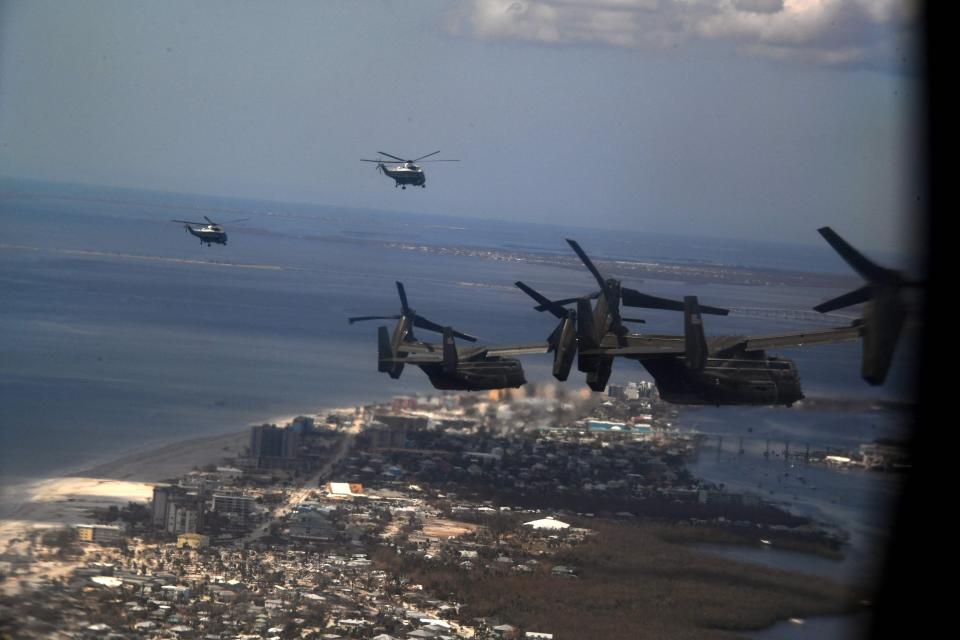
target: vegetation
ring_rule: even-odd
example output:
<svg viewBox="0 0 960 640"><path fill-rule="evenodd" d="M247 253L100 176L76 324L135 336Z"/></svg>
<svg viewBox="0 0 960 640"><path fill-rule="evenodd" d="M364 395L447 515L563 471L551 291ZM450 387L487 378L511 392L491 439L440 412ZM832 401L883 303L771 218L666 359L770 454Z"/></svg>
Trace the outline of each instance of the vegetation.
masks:
<svg viewBox="0 0 960 640"><path fill-rule="evenodd" d="M551 631L556 638L621 637L720 638L736 637L729 631L764 628L779 619L852 611L862 596L825 579L734 562L697 552L673 541L677 538L675 526L656 523L597 523L593 527L598 534L553 558L554 562L577 567L578 578L552 576L543 572L520 576L513 572L465 571L454 566L427 565L404 558L391 559L399 570L443 598L449 595L468 604L474 616L496 616L516 623L526 630ZM715 542L709 529L699 542Z"/></svg>

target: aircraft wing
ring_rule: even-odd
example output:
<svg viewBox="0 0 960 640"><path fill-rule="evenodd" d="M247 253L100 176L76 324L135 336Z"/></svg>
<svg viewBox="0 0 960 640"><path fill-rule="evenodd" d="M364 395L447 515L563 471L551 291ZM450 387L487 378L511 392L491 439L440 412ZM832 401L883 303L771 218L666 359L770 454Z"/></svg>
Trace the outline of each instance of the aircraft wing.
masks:
<svg viewBox="0 0 960 640"><path fill-rule="evenodd" d="M801 331L761 336L716 336L707 338L708 351L712 355L722 355L726 350L753 351L768 349L803 346L851 341L859 339L863 329L857 325L818 330ZM617 344L605 337L601 348L581 351L586 356L605 356L666 357L684 355L686 350L684 336L628 335L619 340L626 344Z"/></svg>
<svg viewBox="0 0 960 640"><path fill-rule="evenodd" d="M583 355L610 356L676 356L685 354L685 342L683 336L643 335L628 335L621 338L609 339L605 336L600 348L580 351Z"/></svg>
<svg viewBox="0 0 960 640"><path fill-rule="evenodd" d="M546 353L549 351L549 344L545 342L543 343L524 345L516 345L494 346L483 348L483 353L490 356L509 356Z"/></svg>
<svg viewBox="0 0 960 640"><path fill-rule="evenodd" d="M848 326L818 330L802 331L762 336L745 336L708 338L708 345L711 353L717 353L733 347L741 347L746 351L836 343L857 340L862 336L862 326Z"/></svg>
<svg viewBox="0 0 960 640"><path fill-rule="evenodd" d="M443 362L443 357L442 353L434 352L425 352L390 358L385 358L381 361L388 362L414 364L434 364Z"/></svg>
<svg viewBox="0 0 960 640"><path fill-rule="evenodd" d="M521 345L486 346L476 347L458 347L458 358L465 360L479 356L506 356L548 353L550 344L544 342L535 344ZM426 343L403 343L399 350L408 355L390 359L390 361L418 364L434 363L443 361L442 348L438 345L433 345Z"/></svg>
<svg viewBox="0 0 960 640"><path fill-rule="evenodd" d="M417 342L402 342L398 348L399 351L405 353L431 353L442 354L442 347L439 345L435 345L427 343Z"/></svg>

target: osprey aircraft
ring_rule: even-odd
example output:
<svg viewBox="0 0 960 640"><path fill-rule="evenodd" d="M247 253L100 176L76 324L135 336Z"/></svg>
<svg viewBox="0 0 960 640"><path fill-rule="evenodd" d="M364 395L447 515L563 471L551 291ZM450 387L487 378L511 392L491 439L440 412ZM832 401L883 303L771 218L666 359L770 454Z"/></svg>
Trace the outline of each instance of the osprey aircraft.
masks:
<svg viewBox="0 0 960 640"><path fill-rule="evenodd" d="M540 303L534 308L539 311L549 311L572 329L575 323L576 331L569 331L563 335L551 334L551 348L556 347L555 374L560 373L564 380L570 368L560 366L565 359L572 362L571 339L575 335L578 342L574 350L579 349L578 369L587 374L587 382L592 390L603 391L612 372L613 358L597 350L601 345L624 347L630 331L623 323L644 323L642 319L621 317L620 306L681 311L685 309L684 302L653 296L622 285L621 281L614 278L605 278L576 241L568 239L568 243L594 277L600 287L599 291L568 299L551 301L523 283L518 281L515 285ZM704 305L700 312L726 316L729 310ZM576 313L567 312L564 305L577 303ZM597 299L594 308L590 307L590 299Z"/></svg>
<svg viewBox="0 0 960 640"><path fill-rule="evenodd" d="M685 297L682 303L651 297L619 286L619 281L604 278L575 242L568 241L601 285L601 292L577 298L552 301L521 282L516 285L537 301L536 310L549 312L561 319L563 329L551 336L555 357L554 376L561 380L567 379L574 352L578 352L578 369L587 374L587 385L595 391L604 391L616 357L638 360L654 378L661 399L679 404L724 405L789 405L803 398L797 367L790 359L767 355L765 349L850 341L864 336L863 323L858 321L849 326L762 336L718 336L707 338L704 331L702 313L726 315L726 310L713 307L702 307L695 296ZM625 304L665 309L679 309L684 313L684 335L655 335L631 333L623 328L624 321L615 310L618 297ZM566 310L565 305L576 301L577 311ZM597 305L591 309L590 298L597 297Z"/></svg>
<svg viewBox="0 0 960 640"><path fill-rule="evenodd" d="M180 220L171 220L174 222L184 224L186 231L200 239L201 245L205 244L210 247L214 243L225 245L227 244L227 235L220 224L216 223L206 216L203 216L206 222L199 222ZM248 218L229 221L227 224L250 220Z"/></svg>
<svg viewBox="0 0 960 640"><path fill-rule="evenodd" d="M521 361L506 356L548 352L548 344L505 346L479 346L457 347L455 337L473 343L478 338L432 322L421 316L409 306L403 283L396 282L401 304L401 313L397 315L350 317L349 323L379 319L394 319L398 321L391 336L386 326L378 327L378 371L386 373L395 379L399 378L406 364L416 365L426 374L435 388L443 390L487 390L519 387L526 383ZM442 343L438 345L419 340L413 334L414 327L443 334Z"/></svg>
<svg viewBox="0 0 960 640"><path fill-rule="evenodd" d="M441 152L439 150L432 153L410 160L405 160L396 156L381 151L377 152L387 158L372 159L361 159L361 161L377 163L377 170L395 181L395 187L400 186L403 190L409 185L425 188L425 174L422 168L415 163L420 162L455 162L460 160L450 159L443 159L423 160ZM391 167L387 164L394 164L386 157L398 163Z"/></svg>

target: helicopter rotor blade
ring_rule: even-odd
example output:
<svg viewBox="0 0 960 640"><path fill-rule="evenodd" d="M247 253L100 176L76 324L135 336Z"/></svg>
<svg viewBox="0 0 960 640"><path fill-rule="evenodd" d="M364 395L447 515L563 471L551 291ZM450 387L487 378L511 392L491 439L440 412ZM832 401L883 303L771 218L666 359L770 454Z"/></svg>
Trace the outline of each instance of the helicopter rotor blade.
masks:
<svg viewBox="0 0 960 640"><path fill-rule="evenodd" d="M190 221L174 219L171 220L171 221L184 224L203 225L207 224L203 222Z"/></svg>
<svg viewBox="0 0 960 640"><path fill-rule="evenodd" d="M252 219L248 217L248 218L239 219L231 220L220 224L231 224L246 221Z"/></svg>
<svg viewBox="0 0 960 640"><path fill-rule="evenodd" d="M458 162L461 160L457 159L436 159L432 160L426 160L422 161L423 163L438 162Z"/></svg>
<svg viewBox="0 0 960 640"><path fill-rule="evenodd" d="M378 151L379 154L386 156L395 160L402 163L407 161L403 159L391 154L382 151Z"/></svg>
<svg viewBox="0 0 960 640"><path fill-rule="evenodd" d="M425 158L435 155L441 151L439 150L436 151L425 155L415 159L410 162L417 162Z"/></svg>
<svg viewBox="0 0 960 640"><path fill-rule="evenodd" d="M204 219L211 225L215 225L217 224L208 217L205 215L204 214Z"/></svg>

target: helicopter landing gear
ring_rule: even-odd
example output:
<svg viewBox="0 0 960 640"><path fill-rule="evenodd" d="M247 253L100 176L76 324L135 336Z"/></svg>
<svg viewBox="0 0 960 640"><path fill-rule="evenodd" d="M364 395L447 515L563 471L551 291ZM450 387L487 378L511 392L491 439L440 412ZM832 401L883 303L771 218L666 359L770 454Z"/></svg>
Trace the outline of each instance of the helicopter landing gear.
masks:
<svg viewBox="0 0 960 640"><path fill-rule="evenodd" d="M406 185L402 185L404 186L400 187L404 190L406 189Z"/></svg>
<svg viewBox="0 0 960 640"><path fill-rule="evenodd" d="M425 184L419 185L421 186L421 188L425 188Z"/></svg>

